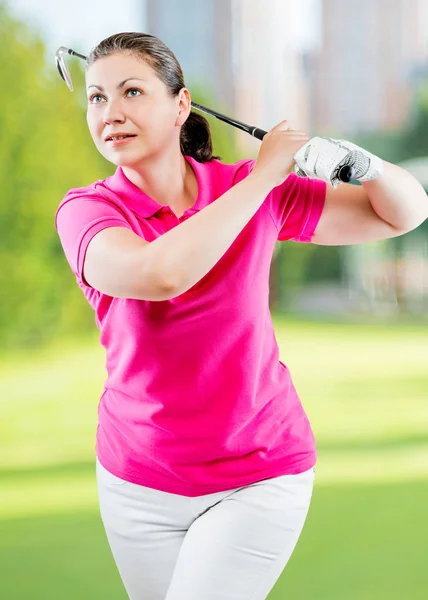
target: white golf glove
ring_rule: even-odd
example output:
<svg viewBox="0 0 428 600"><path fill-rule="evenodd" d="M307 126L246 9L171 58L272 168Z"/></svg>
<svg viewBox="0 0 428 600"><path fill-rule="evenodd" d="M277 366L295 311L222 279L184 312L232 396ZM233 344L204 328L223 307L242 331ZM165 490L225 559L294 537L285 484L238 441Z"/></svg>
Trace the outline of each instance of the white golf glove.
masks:
<svg viewBox="0 0 428 600"><path fill-rule="evenodd" d="M299 176L322 179L336 188L341 182L338 176L340 168L347 165L353 168L355 173L353 179L362 182L374 179L381 175L383 168L383 163L380 158L352 143L345 140L335 139L327 137L313 137L293 156L298 168L295 173Z"/></svg>

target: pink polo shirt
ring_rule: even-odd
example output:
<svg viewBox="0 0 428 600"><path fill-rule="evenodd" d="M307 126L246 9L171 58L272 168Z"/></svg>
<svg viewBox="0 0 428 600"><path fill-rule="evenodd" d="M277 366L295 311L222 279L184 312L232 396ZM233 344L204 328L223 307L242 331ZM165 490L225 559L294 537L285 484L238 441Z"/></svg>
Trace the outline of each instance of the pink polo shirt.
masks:
<svg viewBox="0 0 428 600"><path fill-rule="evenodd" d="M66 258L87 301L94 310L101 343L105 347L107 376L99 403L96 451L99 460L108 471L125 480L166 492L192 497L228 490L285 474L297 474L315 466L316 456L314 437L286 365L281 360L269 309L269 272L276 240L310 242L324 206L326 185L322 180L297 177L293 172L283 184L271 190L260 208L214 267L187 292L166 301L151 301L115 298L91 288L83 279L82 270L86 249L92 237L104 228L115 226L127 227L150 242L204 208L249 174L255 163L253 159L226 165L218 160L202 163L185 156L198 178L198 196L195 204L179 220L169 207L160 205L131 183L119 166L114 175L68 192L57 209L55 224Z"/></svg>

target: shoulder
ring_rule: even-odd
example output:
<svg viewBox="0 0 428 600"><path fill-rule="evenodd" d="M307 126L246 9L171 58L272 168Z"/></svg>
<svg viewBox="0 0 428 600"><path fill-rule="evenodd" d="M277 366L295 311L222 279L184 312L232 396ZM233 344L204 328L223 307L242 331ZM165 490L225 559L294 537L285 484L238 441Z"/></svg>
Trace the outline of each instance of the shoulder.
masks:
<svg viewBox="0 0 428 600"><path fill-rule="evenodd" d="M96 187L100 183L104 181L98 180L91 183L86 186L73 188L69 189L65 194L62 199L58 207L58 208L67 202L73 199L78 198L89 198L97 195Z"/></svg>
<svg viewBox="0 0 428 600"><path fill-rule="evenodd" d="M62 207L69 202L74 200L93 200L103 202L107 202L110 200L115 200L116 197L109 188L107 184L110 178L94 181L86 186L73 188L68 190L61 200L57 208L57 213L61 207Z"/></svg>
<svg viewBox="0 0 428 600"><path fill-rule="evenodd" d="M55 226L58 230L58 223L59 213L65 216L65 221L69 222L69 218L78 219L84 218L85 214L93 216L104 211L109 206L113 204L116 208L120 208L120 201L115 194L112 193L106 185L106 180L97 180L85 186L73 188L69 189L65 194L57 206L54 217Z"/></svg>
<svg viewBox="0 0 428 600"><path fill-rule="evenodd" d="M233 163L226 163L216 159L211 160L207 165L209 164L212 171L215 176L226 181L230 182L230 185L234 185L249 175L253 168L255 163L255 159L250 159L246 158Z"/></svg>

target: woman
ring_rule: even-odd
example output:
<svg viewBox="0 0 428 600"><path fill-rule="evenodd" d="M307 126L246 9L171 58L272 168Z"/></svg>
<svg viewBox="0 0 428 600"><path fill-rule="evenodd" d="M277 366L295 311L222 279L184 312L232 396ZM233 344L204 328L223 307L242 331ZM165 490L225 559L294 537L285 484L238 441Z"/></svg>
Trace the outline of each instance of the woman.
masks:
<svg viewBox="0 0 428 600"><path fill-rule="evenodd" d="M129 597L133 600L207 600L212 599L261 600L267 596L289 560L304 525L312 494L316 456L313 434L286 366L281 362L269 310L269 268L277 239L335 245L375 240L399 235L419 225L427 216L426 196L418 182L402 169L383 161L383 175L357 186L342 184L336 190L321 180L296 177L293 156L310 140L283 120L264 137L257 159L226 165L213 156L208 122L191 111L191 100L175 55L158 38L140 33L120 33L103 40L88 56L86 74L88 127L99 153L118 167L112 177L69 191L56 211L56 226L67 260L96 317L106 355L107 378L99 406L96 452L100 511L112 553Z"/></svg>

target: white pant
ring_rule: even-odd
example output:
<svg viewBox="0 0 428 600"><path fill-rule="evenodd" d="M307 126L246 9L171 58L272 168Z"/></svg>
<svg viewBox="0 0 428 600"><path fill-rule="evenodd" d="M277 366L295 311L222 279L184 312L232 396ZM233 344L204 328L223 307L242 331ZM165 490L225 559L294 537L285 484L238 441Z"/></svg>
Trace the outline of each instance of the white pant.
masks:
<svg viewBox="0 0 428 600"><path fill-rule="evenodd" d="M227 491L196 497L188 497L164 492L124 481L105 470L97 459L96 472L101 516L112 553L130 600L264 600L280 576L296 545L305 522L311 499L314 480L314 469L295 475L286 475Z"/></svg>

